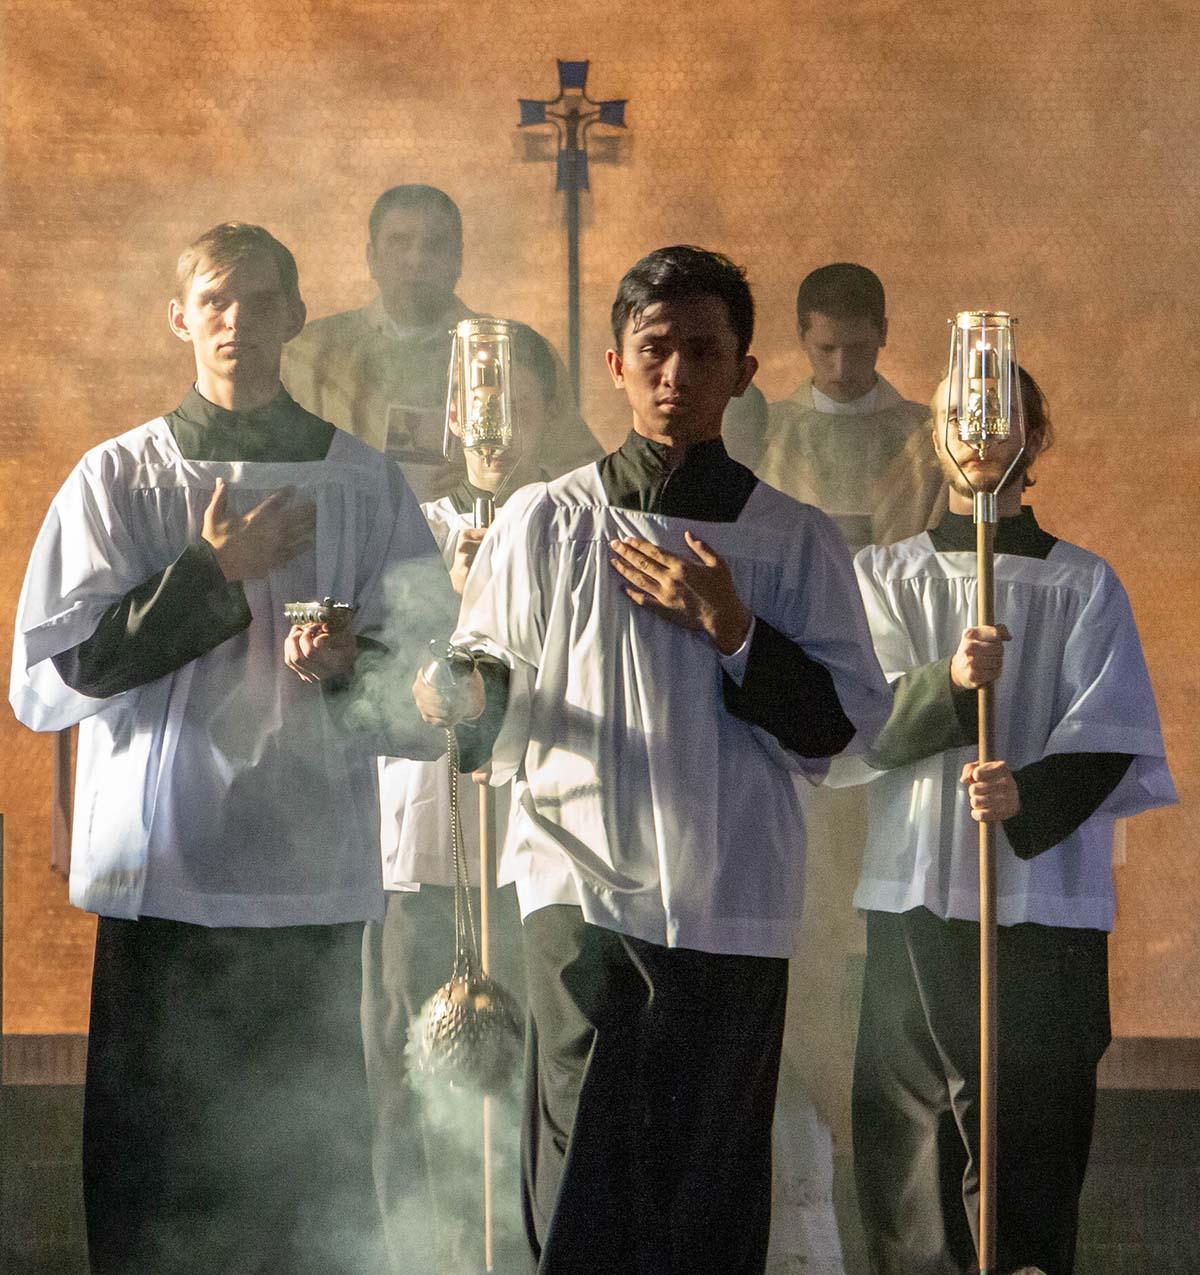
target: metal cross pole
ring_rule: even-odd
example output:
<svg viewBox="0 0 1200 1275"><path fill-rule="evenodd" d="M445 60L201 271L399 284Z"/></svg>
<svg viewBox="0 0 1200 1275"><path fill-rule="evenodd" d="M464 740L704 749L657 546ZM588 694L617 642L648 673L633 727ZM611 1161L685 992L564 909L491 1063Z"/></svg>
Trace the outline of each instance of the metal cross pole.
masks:
<svg viewBox="0 0 1200 1275"><path fill-rule="evenodd" d="M520 442L514 415L512 376L512 323L501 319L471 318L460 321L455 330L448 380L445 447L448 457L452 452L451 439L456 435L465 454L486 455L509 451ZM491 910L496 874L496 814L494 792L487 776L478 785L480 891L479 972L484 986L491 985ZM485 1091L482 1102L484 1263L489 1274L495 1270L493 1167L493 1109L490 1094ZM483 531L491 527L495 516L496 496L507 485L503 482L497 491L475 496L473 526Z"/></svg>
<svg viewBox="0 0 1200 1275"><path fill-rule="evenodd" d="M491 901L495 889L497 840L495 794L488 776L482 779L478 785L480 892L480 967L485 978L491 971ZM495 1271L494 1236L493 1153L493 1112L491 1096L485 1092L482 1101L483 1194L485 1269L488 1275ZM477 496L474 501L473 519L476 529L488 530L495 518L495 502L490 496Z"/></svg>
<svg viewBox="0 0 1200 1275"><path fill-rule="evenodd" d="M568 255L568 363L572 389L578 403L580 394L580 192L589 190L588 135L595 124L624 129L626 99L593 101L585 92L589 62L558 60L559 94L550 100L518 99L520 114L518 128L553 124L557 137L556 189L566 193L565 212Z"/></svg>

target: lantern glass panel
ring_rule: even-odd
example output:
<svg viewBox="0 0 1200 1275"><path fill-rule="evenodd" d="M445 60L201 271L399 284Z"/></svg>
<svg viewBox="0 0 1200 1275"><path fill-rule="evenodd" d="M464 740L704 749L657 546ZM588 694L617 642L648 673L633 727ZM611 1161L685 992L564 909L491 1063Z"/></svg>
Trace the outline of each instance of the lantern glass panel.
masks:
<svg viewBox="0 0 1200 1275"><path fill-rule="evenodd" d="M514 446L512 379L512 324L505 320L476 318L460 321L455 330L450 365L444 450L447 458L453 458L462 450L500 450Z"/></svg>

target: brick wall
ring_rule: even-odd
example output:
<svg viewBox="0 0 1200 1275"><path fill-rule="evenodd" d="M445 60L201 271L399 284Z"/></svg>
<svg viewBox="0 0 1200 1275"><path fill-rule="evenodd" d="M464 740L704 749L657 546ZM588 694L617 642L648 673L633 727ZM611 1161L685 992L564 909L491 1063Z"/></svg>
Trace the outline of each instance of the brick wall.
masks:
<svg viewBox="0 0 1200 1275"><path fill-rule="evenodd" d="M231 216L263 221L296 248L310 313L319 315L368 300L363 224L375 194L399 180L440 183L462 203L468 239L461 293L473 306L530 320L561 345L565 335L562 209L547 165L523 162L514 99L554 93L554 57L591 57L593 95L628 97L630 134L611 165L593 168L582 251L586 414L606 442L623 431L623 413L601 366L608 306L619 274L641 253L664 242L694 241L722 248L748 265L760 304L761 381L769 397L787 393L802 373L791 330L795 283L814 264L848 257L875 265L889 286L892 331L882 370L914 398L929 394L945 355L945 318L964 306L1005 306L1022 318L1022 354L1047 388L1060 433L1035 499L1046 524L1108 554L1128 584L1144 634L1184 805L1134 822L1119 877L1121 918L1113 952L1116 1027L1121 1034L1190 1036L1200 1031L1200 881L1191 866L1197 840L1194 638L1200 576L1190 524L1200 463L1200 345L1191 334L1200 263L1195 233L1198 28L1185 5L1058 0L1016 7L854 0L830 8L780 0L530 5L508 0L464 8L448 0L113 0L107 5L0 0L4 54L0 124L0 307L8 320L0 354L0 612L12 614L28 549L52 493L83 449L178 402L191 374L186 349L168 335L163 312L174 254L196 231ZM47 869L51 749L0 713L0 808L9 818L6 1030L23 1033L84 1031L91 923L65 906L65 884ZM0 625L0 659L7 663L9 633Z"/></svg>

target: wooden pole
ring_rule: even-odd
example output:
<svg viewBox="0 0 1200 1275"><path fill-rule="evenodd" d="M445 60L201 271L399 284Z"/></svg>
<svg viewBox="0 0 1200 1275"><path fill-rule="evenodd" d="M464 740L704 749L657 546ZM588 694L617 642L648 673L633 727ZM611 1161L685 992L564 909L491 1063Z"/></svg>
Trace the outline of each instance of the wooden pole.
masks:
<svg viewBox="0 0 1200 1275"><path fill-rule="evenodd" d="M994 825L983 820L979 823L980 1045L980 1096L978 1262L981 1275L987 1275L995 1269L996 1251L996 1105L997 1083L997 970L996 873ZM977 621L980 626L994 625L994 550L995 522L980 519L977 511ZM994 684L978 688L978 750L980 763L994 759Z"/></svg>
<svg viewBox="0 0 1200 1275"><path fill-rule="evenodd" d="M491 900L495 875L495 853L496 827L494 790L486 779L478 785L480 893L480 920L479 949L481 973L486 976L490 973L490 922ZM490 1275L494 1270L494 1206L492 1184L492 1107L490 1095L484 1094L482 1102L482 1158L485 1271ZM488 529L494 519L495 510L494 501L480 497L475 500L474 519L477 528Z"/></svg>
<svg viewBox="0 0 1200 1275"><path fill-rule="evenodd" d="M495 804L494 791L485 780L479 787L480 856L480 955L482 974L487 975L490 970L490 899L495 873ZM492 1185L492 1104L490 1096L485 1094L483 1098L483 1192L485 1269L489 1274L494 1271L494 1207Z"/></svg>

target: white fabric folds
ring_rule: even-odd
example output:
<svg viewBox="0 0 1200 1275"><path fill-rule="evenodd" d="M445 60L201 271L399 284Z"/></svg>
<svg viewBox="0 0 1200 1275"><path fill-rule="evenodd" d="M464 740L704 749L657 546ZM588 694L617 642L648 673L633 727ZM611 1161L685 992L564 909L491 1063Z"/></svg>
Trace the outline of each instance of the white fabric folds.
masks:
<svg viewBox="0 0 1200 1275"><path fill-rule="evenodd" d="M687 556L683 532L691 529L728 563L742 601L831 671L844 711L858 730L851 749L865 749L887 716L891 700L876 663L846 549L832 521L760 482L735 522L717 523L653 515L609 507L596 466L587 466L551 483L523 488L503 508L470 574L456 640L480 646L512 668L508 709L493 755L494 783L516 778L505 868L516 878L523 914L553 903L579 904L587 920L658 944L741 954L787 956L793 947L802 905L804 833L795 779L820 780L829 763L789 753L768 733L735 717L724 707L720 655L706 637L671 624L631 603L610 563L609 540L632 534Z"/></svg>
<svg viewBox="0 0 1200 1275"><path fill-rule="evenodd" d="M388 601L405 594L406 573L440 567L425 521L397 468L345 433L337 432L324 461L303 463L194 462L181 457L167 423L160 418L95 448L84 456L55 497L34 547L18 607L10 697L19 720L38 731L80 724L70 897L77 906L109 916L153 915L208 925L288 925L361 920L382 914L375 759L380 741L336 730L319 687L303 683L283 665L284 603L328 596L356 604L355 632L402 646L406 620ZM106 608L171 563L198 537L217 477L226 479L231 510L245 510L287 485L317 506L316 548L244 587L252 618L250 627L165 677L105 700L77 694L62 682L51 659L89 638Z"/></svg>
<svg viewBox="0 0 1200 1275"><path fill-rule="evenodd" d="M381 756L379 763L382 869L385 890L412 891L423 885L454 886L454 875L450 837L450 796L446 758L431 762ZM472 514L457 512L450 496L421 506L447 567L452 563L462 529L474 526ZM460 776L459 794L468 880L474 886L479 884L479 813L478 790L470 776ZM509 792L507 785L496 794L496 822L501 843L508 816ZM506 884L509 878L502 877L499 884Z"/></svg>
<svg viewBox="0 0 1200 1275"><path fill-rule="evenodd" d="M1000 828L997 836L998 920L1004 926L1028 921L1048 925L1111 929L1115 911L1111 861L1113 820L1175 801L1153 694L1128 599L1114 572L1099 556L1060 540L1044 560L1002 553L995 556L996 618L1011 630L996 700L996 754L1015 770L1050 754L1088 752L1131 753L1135 759L1117 789L1075 833L1030 861L1017 858ZM875 772L860 761L836 764L830 782L869 781L869 839L855 904L862 909L899 912L922 905L943 918L978 919L977 825L970 819L968 795L959 778L963 765L976 755L973 746L950 750L891 771ZM963 630L974 622L977 585L974 553L937 553L927 533L887 548L867 547L855 562L879 658L888 679L953 654Z"/></svg>

